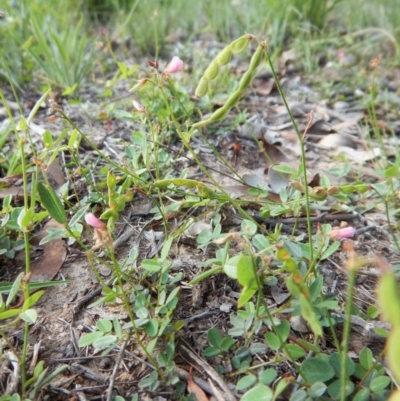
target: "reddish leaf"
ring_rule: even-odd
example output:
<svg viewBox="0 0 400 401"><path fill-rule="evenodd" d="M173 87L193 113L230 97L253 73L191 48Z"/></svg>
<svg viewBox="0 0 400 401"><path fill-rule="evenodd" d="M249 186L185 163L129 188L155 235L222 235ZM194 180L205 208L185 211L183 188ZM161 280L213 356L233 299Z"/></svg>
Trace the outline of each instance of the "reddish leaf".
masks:
<svg viewBox="0 0 400 401"><path fill-rule="evenodd" d="M209 401L209 399L204 392L193 380L192 375L192 371L193 367L191 366L189 371L188 382L188 389L189 393L193 393L197 401Z"/></svg>

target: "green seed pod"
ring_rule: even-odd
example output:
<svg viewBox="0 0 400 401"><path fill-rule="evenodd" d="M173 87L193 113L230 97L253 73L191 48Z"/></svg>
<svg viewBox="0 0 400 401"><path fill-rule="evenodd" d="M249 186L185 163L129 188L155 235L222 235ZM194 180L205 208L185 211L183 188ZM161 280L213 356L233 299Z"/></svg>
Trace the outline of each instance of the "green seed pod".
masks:
<svg viewBox="0 0 400 401"><path fill-rule="evenodd" d="M227 46L218 54L215 60L220 66L224 65L228 63L231 57L232 53L230 46Z"/></svg>
<svg viewBox="0 0 400 401"><path fill-rule="evenodd" d="M223 107L225 107L228 109L232 108L238 101L243 91L242 91L238 89L230 95L230 96L225 103Z"/></svg>
<svg viewBox="0 0 400 401"><path fill-rule="evenodd" d="M203 76L200 81L196 89L195 94L197 97L201 97L205 95L207 93L208 89L208 81L206 77L204 76Z"/></svg>
<svg viewBox="0 0 400 401"><path fill-rule="evenodd" d="M250 65L249 69L253 71L257 68L261 61L263 56L264 50L264 46L260 44L257 48L251 59Z"/></svg>
<svg viewBox="0 0 400 401"><path fill-rule="evenodd" d="M218 70L219 66L217 62L217 61L213 60L206 70L204 74L205 77L209 80L213 80L218 74Z"/></svg>
<svg viewBox="0 0 400 401"><path fill-rule="evenodd" d="M203 120L196 123L192 125L192 128L196 128L208 125L213 122L224 119L228 113L229 109L224 106L215 111L207 120Z"/></svg>
<svg viewBox="0 0 400 401"><path fill-rule="evenodd" d="M225 105L218 109L209 117L208 121L211 122L217 121L220 120L225 119L226 116L229 110L229 108L225 107Z"/></svg>
<svg viewBox="0 0 400 401"><path fill-rule="evenodd" d="M232 50L233 54L238 54L244 51L248 45L249 43L254 37L251 35L246 34L232 42L230 46L231 50Z"/></svg>
<svg viewBox="0 0 400 401"><path fill-rule="evenodd" d="M397 281L393 273L389 271L382 274L379 281L377 294L377 298L381 307L384 319L388 321L394 326L400 328L400 311L398 307L400 302L400 298L397 286Z"/></svg>
<svg viewBox="0 0 400 401"><path fill-rule="evenodd" d="M253 76L253 70L248 69L244 74L240 80L238 90L240 90L242 92L249 86L252 80Z"/></svg>

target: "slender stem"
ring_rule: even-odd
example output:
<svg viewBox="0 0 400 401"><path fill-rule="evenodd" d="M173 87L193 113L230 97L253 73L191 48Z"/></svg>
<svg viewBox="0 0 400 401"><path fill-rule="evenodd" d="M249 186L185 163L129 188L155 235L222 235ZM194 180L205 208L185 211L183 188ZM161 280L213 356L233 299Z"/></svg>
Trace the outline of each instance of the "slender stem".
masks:
<svg viewBox="0 0 400 401"><path fill-rule="evenodd" d="M346 367L347 356L351 324L351 313L352 303L357 271L355 268L351 268L349 272L349 278L347 298L345 314L345 319L343 331L341 355L341 367L340 372L341 392L341 396L340 400L345 401L346 397L346 383L348 375Z"/></svg>
<svg viewBox="0 0 400 401"><path fill-rule="evenodd" d="M268 60L277 88L287 110L291 121L295 131L298 137L301 153L301 162L303 177L304 186L305 202L306 211L307 219L307 227L310 249L310 260L313 261L314 257L313 242L312 238L311 213L309 195L309 191L307 183L307 170L305 152L305 148L304 139L300 133L296 123L287 102L278 78L274 69L273 64L268 51L266 51L267 56ZM315 267L313 267L313 271L315 272Z"/></svg>

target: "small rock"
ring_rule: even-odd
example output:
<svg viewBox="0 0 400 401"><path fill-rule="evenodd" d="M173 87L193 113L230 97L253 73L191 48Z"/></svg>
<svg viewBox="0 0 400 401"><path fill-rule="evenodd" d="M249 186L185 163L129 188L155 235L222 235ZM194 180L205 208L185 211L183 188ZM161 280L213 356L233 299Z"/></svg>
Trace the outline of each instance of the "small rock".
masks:
<svg viewBox="0 0 400 401"><path fill-rule="evenodd" d="M308 333L309 331L305 320L299 315L295 316L292 316L290 320L290 324L292 329L300 333Z"/></svg>

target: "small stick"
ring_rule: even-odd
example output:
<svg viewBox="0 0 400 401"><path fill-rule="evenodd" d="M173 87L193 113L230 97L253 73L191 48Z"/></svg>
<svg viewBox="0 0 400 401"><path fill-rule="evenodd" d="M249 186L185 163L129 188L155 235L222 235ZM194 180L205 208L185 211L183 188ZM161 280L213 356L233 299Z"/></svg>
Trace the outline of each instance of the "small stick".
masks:
<svg viewBox="0 0 400 401"><path fill-rule="evenodd" d="M220 387L225 393L225 401L236 401L236 398L227 385L221 378L217 372L204 360L199 357L193 352L189 349L183 345L181 345L182 348L192 360L196 362L198 366L202 367L205 371Z"/></svg>
<svg viewBox="0 0 400 401"><path fill-rule="evenodd" d="M124 352L128 342L129 341L131 332L129 332L127 337L124 342L117 359L112 373L110 379L108 388L106 401L111 401L113 396L113 389L116 375L123 357Z"/></svg>
<svg viewBox="0 0 400 401"><path fill-rule="evenodd" d="M86 367L76 363L73 363L69 368L70 371L75 374L81 375L86 378L97 382L102 384L106 384L110 377L104 374L98 373Z"/></svg>

